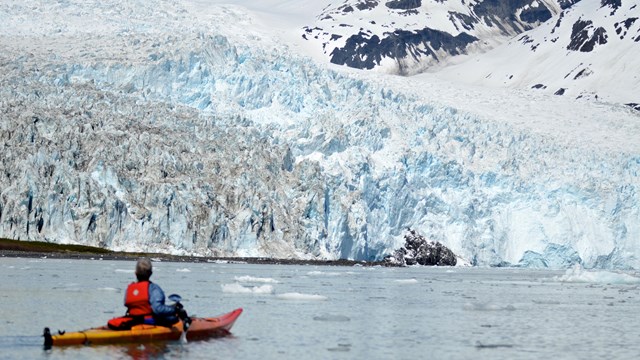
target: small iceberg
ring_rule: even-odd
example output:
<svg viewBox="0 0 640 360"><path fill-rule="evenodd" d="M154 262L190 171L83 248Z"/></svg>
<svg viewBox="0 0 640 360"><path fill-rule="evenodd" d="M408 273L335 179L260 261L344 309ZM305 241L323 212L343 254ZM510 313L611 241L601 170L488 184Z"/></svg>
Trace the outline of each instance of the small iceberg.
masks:
<svg viewBox="0 0 640 360"><path fill-rule="evenodd" d="M314 294L291 293L282 293L284 294L280 294L276 295L277 298L283 300L289 300L310 301L324 301L329 299L325 296Z"/></svg>
<svg viewBox="0 0 640 360"><path fill-rule="evenodd" d="M619 284L636 284L640 283L640 278L628 274L606 271L589 271L584 269L580 264L576 264L575 266L567 270L564 275L554 277L554 280L561 282L578 283L596 283Z"/></svg>
<svg viewBox="0 0 640 360"><path fill-rule="evenodd" d="M246 294L273 294L274 290L271 285L266 285L251 287L246 287L238 283L231 284L223 284L221 285L223 293Z"/></svg>
<svg viewBox="0 0 640 360"><path fill-rule="evenodd" d="M237 282L254 283L278 283L280 282L276 280L271 278L264 278L249 276L236 276L235 279Z"/></svg>
<svg viewBox="0 0 640 360"><path fill-rule="evenodd" d="M400 284L417 284L418 282L418 280L414 278L410 279L397 279L393 281L397 283Z"/></svg>
<svg viewBox="0 0 640 360"><path fill-rule="evenodd" d="M339 276L342 274L338 272L333 272L315 271L311 271L307 272L308 277L309 276Z"/></svg>

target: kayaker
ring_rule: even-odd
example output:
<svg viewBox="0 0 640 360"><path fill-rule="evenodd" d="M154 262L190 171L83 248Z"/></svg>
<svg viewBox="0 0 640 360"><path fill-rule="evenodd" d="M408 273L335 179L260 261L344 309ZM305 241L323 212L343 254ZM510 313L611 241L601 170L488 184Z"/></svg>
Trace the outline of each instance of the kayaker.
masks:
<svg viewBox="0 0 640 360"><path fill-rule="evenodd" d="M165 295L162 289L157 284L153 283L149 280L152 274L152 262L147 258L140 258L136 264L135 273L138 282L130 284L126 290L124 302L126 307L128 308L127 315L133 317L144 317L146 323L169 326L178 322L177 312L183 309L174 306L165 304Z"/></svg>

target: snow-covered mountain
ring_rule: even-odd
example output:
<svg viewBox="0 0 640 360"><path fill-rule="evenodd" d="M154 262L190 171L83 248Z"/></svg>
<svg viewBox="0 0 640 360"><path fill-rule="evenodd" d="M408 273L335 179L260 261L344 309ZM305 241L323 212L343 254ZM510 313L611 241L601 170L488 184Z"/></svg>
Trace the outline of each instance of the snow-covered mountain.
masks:
<svg viewBox="0 0 640 360"><path fill-rule="evenodd" d="M332 63L363 69L378 68L385 72L409 75L421 72L435 65L460 55L486 51L522 32L536 27L560 12L561 8L569 6L576 1L552 0L545 1L535 0L501 1L489 0L468 1L462 0L384 0L346 0L327 7L317 17L314 23L305 27L304 38L319 44Z"/></svg>
<svg viewBox="0 0 640 360"><path fill-rule="evenodd" d="M404 75L413 75L423 72L438 72L444 79L493 87L531 88L559 95L591 98L627 104L640 109L640 74L636 61L640 56L640 3L636 0L602 0L552 1L530 0L508 1L481 0L477 1L405 0L386 1L368 0L349 0L326 7L311 24L304 27L303 37L323 52L327 60L340 65Z"/></svg>
<svg viewBox="0 0 640 360"><path fill-rule="evenodd" d="M404 78L324 63L300 35L307 20L329 5L331 1L237 0L232 5L212 0L170 1L67 0L59 2L31 0L0 2L0 112L0 237L98 245L120 250L165 251L209 255L379 259L401 245L408 226L431 240L438 240L475 265L565 266L578 262L588 267L640 268L640 181L640 116L628 107L537 92L455 84L430 74Z"/></svg>
<svg viewBox="0 0 640 360"><path fill-rule="evenodd" d="M640 1L624 0L582 0L539 27L516 37L507 43L481 56L474 57L461 64L443 69L440 75L447 79L494 87L530 88L556 95L590 98L626 104L640 110L640 71L638 65L640 54Z"/></svg>

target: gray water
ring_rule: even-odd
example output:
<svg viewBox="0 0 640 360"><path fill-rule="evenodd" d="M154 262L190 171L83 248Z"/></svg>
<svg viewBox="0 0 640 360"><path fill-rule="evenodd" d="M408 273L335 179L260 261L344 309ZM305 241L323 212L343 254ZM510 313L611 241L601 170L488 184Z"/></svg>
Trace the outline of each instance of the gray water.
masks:
<svg viewBox="0 0 640 360"><path fill-rule="evenodd" d="M134 261L71 260L0 258L0 359L299 359L538 359L549 357L556 359L637 358L640 353L640 333L637 322L640 303L639 277L607 272L577 273L570 277L564 272L520 269L336 267L154 262L154 279L167 293L179 293L191 315L214 316L242 307L244 311L233 328L229 337L182 344L173 342L147 345L105 346L83 346L43 350L41 333L44 327L72 331L103 325L108 319L124 313L123 291L133 279Z"/></svg>

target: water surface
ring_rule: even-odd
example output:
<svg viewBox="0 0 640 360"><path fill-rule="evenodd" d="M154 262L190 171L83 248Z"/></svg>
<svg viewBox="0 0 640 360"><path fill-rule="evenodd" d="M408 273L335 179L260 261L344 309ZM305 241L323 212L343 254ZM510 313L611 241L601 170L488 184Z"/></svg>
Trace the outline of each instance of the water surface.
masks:
<svg viewBox="0 0 640 360"><path fill-rule="evenodd" d="M198 342L116 346L84 346L43 350L41 333L44 327L72 331L103 325L109 318L124 314L123 291L134 278L135 261L124 261L0 258L0 359L213 359L415 359L537 359L548 357L567 359L605 358L635 358L640 352L640 334L636 322L640 306L640 279L633 273L625 275L607 272L572 272L517 269L340 267L154 262L153 278L167 293L179 293L191 315L215 316L240 307L244 308L229 337Z"/></svg>

